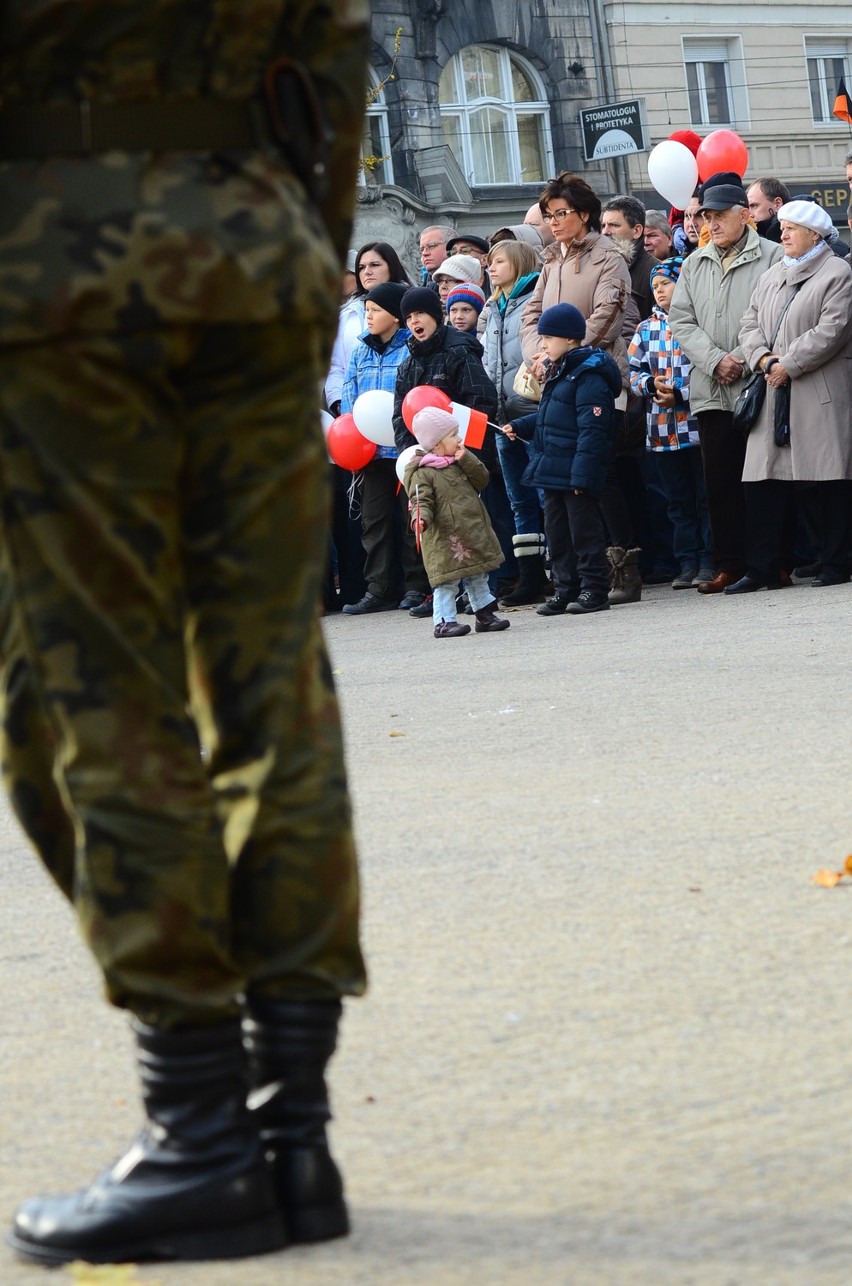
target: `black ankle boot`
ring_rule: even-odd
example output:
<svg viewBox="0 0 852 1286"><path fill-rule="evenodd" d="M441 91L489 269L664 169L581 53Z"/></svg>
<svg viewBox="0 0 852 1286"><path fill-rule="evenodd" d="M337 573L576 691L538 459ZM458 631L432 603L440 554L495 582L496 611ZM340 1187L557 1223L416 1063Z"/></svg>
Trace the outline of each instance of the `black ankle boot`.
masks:
<svg viewBox="0 0 852 1286"><path fill-rule="evenodd" d="M243 1029L253 1089L249 1099L272 1169L281 1206L292 1242L314 1242L347 1235L349 1223L341 1175L329 1151L325 1128L331 1116L324 1071L335 1049L341 1002L294 1002L253 998L249 1003Z"/></svg>
<svg viewBox="0 0 852 1286"><path fill-rule="evenodd" d="M142 1091L148 1122L126 1154L82 1192L66 1197L32 1199L19 1208L7 1242L20 1254L41 1264L56 1265L76 1260L105 1263L151 1260L202 1260L250 1256L278 1249L287 1243L286 1232L256 1129L246 1105L247 1081L239 1021L165 1033L133 1019Z"/></svg>
<svg viewBox="0 0 852 1286"><path fill-rule="evenodd" d="M511 623L507 619L497 617L495 613L496 601L493 601L475 613L476 619L475 632L498 632L509 628Z"/></svg>

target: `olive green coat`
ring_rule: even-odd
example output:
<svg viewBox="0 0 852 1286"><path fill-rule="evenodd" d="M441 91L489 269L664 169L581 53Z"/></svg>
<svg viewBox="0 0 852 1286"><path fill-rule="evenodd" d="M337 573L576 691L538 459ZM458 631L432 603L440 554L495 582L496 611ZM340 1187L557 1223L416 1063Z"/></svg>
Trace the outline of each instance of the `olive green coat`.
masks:
<svg viewBox="0 0 852 1286"><path fill-rule="evenodd" d="M419 462L424 452L418 451L405 471L404 483L412 511L419 505L420 515L428 524L422 536L423 561L432 587L455 582L465 577L488 572L500 566L505 559L480 494L489 481L488 469L468 450L455 463L444 469L421 467Z"/></svg>

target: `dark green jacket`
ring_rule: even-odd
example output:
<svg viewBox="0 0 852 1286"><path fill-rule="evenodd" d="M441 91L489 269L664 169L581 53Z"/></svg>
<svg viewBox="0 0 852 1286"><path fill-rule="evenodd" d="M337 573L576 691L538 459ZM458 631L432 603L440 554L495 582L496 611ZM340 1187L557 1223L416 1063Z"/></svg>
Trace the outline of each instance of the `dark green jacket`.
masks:
<svg viewBox="0 0 852 1286"><path fill-rule="evenodd" d="M412 513L419 499L420 515L429 524L422 536L422 556L431 586L456 582L464 577L493 570L503 564L504 556L479 493L484 489L489 480L488 469L468 450L455 463L444 469L419 466L422 450L417 452L405 470L404 483Z"/></svg>

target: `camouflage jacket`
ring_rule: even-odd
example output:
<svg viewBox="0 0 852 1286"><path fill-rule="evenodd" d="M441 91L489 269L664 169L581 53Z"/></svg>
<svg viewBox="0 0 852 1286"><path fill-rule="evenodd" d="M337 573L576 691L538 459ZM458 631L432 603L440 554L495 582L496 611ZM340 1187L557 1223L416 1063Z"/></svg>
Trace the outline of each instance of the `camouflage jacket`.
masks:
<svg viewBox="0 0 852 1286"><path fill-rule="evenodd" d="M331 134L329 195L312 202L283 157L270 151L213 153L112 151L83 157L59 156L0 163L0 343L36 342L60 334L125 330L164 324L270 321L282 315L298 297L302 319L311 314L304 301L315 298L318 317L328 313L327 291L338 297L340 264L348 244L364 107L369 14L366 0L78 0L0 0L0 107L80 102L167 102L206 98L248 100L260 95L265 69L282 53L300 60L313 76Z"/></svg>

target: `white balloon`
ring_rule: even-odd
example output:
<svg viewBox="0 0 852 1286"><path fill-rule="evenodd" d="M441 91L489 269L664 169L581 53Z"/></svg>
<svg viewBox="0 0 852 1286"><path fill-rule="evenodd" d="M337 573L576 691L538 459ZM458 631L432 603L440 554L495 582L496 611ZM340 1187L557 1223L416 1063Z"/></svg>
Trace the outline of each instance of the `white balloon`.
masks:
<svg viewBox="0 0 852 1286"><path fill-rule="evenodd" d="M392 418L394 402L394 394L386 390L370 390L361 394L354 403L352 413L357 428L364 437L380 446L394 446L394 438Z"/></svg>
<svg viewBox="0 0 852 1286"><path fill-rule="evenodd" d="M698 183L698 163L691 151L683 144L675 140L665 140L654 147L648 157L647 166L649 178L657 192L674 207L681 210L686 207Z"/></svg>
<svg viewBox="0 0 852 1286"><path fill-rule="evenodd" d="M395 463L396 472L400 483L404 483L404 476L406 468L416 452L419 448L416 443L401 452Z"/></svg>

